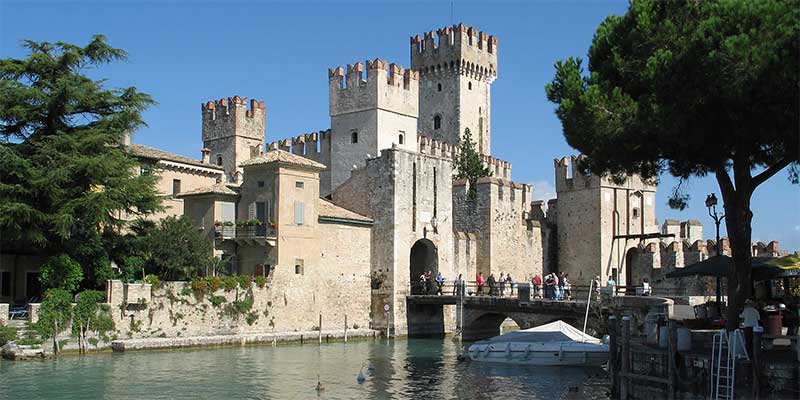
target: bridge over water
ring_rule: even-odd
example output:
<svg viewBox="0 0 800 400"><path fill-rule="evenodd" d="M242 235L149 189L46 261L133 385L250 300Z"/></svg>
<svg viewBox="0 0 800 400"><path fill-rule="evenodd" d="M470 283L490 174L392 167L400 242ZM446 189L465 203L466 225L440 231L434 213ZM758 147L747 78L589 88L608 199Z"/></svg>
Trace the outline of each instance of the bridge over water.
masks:
<svg viewBox="0 0 800 400"><path fill-rule="evenodd" d="M462 328L462 339L467 340L477 340L499 335L501 323L509 317L522 329L532 327L559 320L574 324L582 322L586 311L587 300L555 300L533 299L527 300L512 296L489 296L427 295L408 295L407 301L408 335L413 336L436 336L445 334L446 306L456 306L450 308L455 315L456 328Z"/></svg>

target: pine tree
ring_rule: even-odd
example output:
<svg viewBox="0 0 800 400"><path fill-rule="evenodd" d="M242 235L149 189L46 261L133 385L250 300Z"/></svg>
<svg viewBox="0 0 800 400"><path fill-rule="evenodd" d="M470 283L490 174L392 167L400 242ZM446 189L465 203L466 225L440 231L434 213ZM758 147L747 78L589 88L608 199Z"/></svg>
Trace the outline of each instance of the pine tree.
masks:
<svg viewBox="0 0 800 400"><path fill-rule="evenodd" d="M472 138L469 128L466 128L460 144L460 151L457 157L454 161L454 168L456 171L454 178L467 180L469 184L469 188L468 195L469 199L475 199L477 187L476 186L478 178L491 176L491 172L488 167L484 166L476 149L475 143Z"/></svg>
<svg viewBox="0 0 800 400"><path fill-rule="evenodd" d="M83 74L86 69L125 59L126 52L108 45L103 35L96 35L85 48L59 41L55 43L27 41L23 42L30 52L26 59L0 59L0 216L1 246L6 249L24 249L47 255L67 254L89 269L86 278L93 279L95 266L108 264L97 251L104 232L120 227L124 222L122 215L138 215L153 212L161 206L155 187L155 175L133 175L138 162L120 145L123 134L144 125L140 113L154 102L149 95L138 92L136 88L106 89L104 80L94 80ZM91 267L82 260L95 260Z"/></svg>

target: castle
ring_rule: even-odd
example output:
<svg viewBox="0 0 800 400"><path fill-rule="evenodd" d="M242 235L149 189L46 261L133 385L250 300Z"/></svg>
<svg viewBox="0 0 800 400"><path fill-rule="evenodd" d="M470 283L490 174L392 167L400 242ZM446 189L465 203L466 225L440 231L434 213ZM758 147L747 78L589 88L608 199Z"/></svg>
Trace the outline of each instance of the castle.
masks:
<svg viewBox="0 0 800 400"><path fill-rule="evenodd" d="M234 97L201 104L203 150L199 161L125 141L129 151L141 160L141 174L157 167L160 177L159 190L168 196L165 215L189 215L213 245L215 254L229 260L233 273L267 276L272 289L269 305L275 304L274 330L310 329L320 312L334 325L347 321L377 329L390 328L400 334L408 332L406 296L424 271L441 272L450 283L459 275L470 281L478 274L511 274L518 282L549 271L568 272L574 284L586 284L596 276L614 276L620 286L638 284L644 276L667 285L677 285L662 279L664 273L704 258L709 254L698 221L667 221L660 229L655 214L655 185L631 175L621 184L604 177L587 175L576 169L577 157L554 160L557 200L532 201L535 188L512 180L512 164L491 155L491 85L498 76L498 38L460 24L410 37L410 68L378 59L328 69L330 129L265 142L266 102ZM454 179L454 162L467 127L473 135L482 161L493 174L476 182L475 196L468 196L470 182ZM29 296L27 289L14 286L10 298ZM777 242L759 247L777 253ZM453 318L446 318L447 328L452 328Z"/></svg>

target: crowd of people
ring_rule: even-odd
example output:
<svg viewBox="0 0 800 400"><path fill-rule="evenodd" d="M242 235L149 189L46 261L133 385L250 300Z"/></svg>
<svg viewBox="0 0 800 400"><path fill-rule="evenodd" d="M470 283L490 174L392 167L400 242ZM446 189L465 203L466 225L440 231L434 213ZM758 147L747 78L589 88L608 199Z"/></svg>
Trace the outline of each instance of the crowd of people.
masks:
<svg viewBox="0 0 800 400"><path fill-rule="evenodd" d="M543 277L537 274L532 277L531 282L533 290L532 294L534 298L555 300L572 300L572 290L571 283L569 279L569 274L563 272L559 274L553 273L545 274Z"/></svg>
<svg viewBox="0 0 800 400"><path fill-rule="evenodd" d="M452 285L452 295L456 295L460 286L465 288L465 294L474 295L503 296L513 296L518 290L517 283L510 273L501 272L499 277L495 277L494 272L485 277L481 271L475 277L475 291L466 288L466 282L460 273ZM556 300L571 300L573 295L569 274L563 273L549 273L544 275L536 274L530 280L532 291L530 295L534 298ZM435 274L429 270L419 276L417 293L425 295L443 295L446 280L440 271ZM599 288L599 276L597 284Z"/></svg>

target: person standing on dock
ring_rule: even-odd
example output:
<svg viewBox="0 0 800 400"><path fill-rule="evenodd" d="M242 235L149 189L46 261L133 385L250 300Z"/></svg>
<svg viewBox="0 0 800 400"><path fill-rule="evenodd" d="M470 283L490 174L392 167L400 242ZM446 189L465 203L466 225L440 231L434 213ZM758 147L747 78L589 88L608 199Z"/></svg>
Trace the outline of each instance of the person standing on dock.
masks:
<svg viewBox="0 0 800 400"><path fill-rule="evenodd" d="M505 285L506 281L505 274L501 271L500 276L498 282L499 291L499 295L502 296L504 295Z"/></svg>
<svg viewBox="0 0 800 400"><path fill-rule="evenodd" d="M496 295L496 280L493 273L490 273L489 278L488 276L487 282L489 289L489 295L491 296Z"/></svg>
<svg viewBox="0 0 800 400"><path fill-rule="evenodd" d="M445 279L440 271L439 273L438 271L436 278L437 289L437 293L438 295L442 295L443 286L445 281Z"/></svg>

